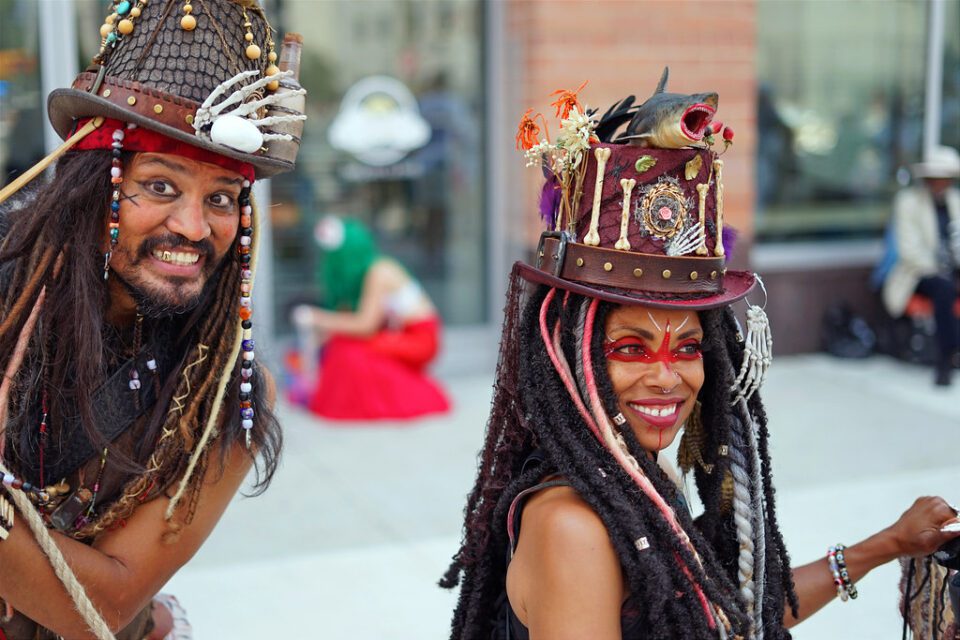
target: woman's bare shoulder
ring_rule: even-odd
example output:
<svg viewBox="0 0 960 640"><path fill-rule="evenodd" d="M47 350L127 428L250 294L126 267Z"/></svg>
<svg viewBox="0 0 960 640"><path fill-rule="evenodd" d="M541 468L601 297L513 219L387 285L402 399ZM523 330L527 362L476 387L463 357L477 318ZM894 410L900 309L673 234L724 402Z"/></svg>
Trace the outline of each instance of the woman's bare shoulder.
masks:
<svg viewBox="0 0 960 640"><path fill-rule="evenodd" d="M411 278L405 268L398 262L394 259L388 256L379 256L370 266L368 272L369 276L395 282L405 282Z"/></svg>
<svg viewBox="0 0 960 640"><path fill-rule="evenodd" d="M558 545L561 552L565 547L609 543L609 536L602 520L588 503L570 486L560 486L543 489L532 496L527 502L523 511L522 526L542 544Z"/></svg>
<svg viewBox="0 0 960 640"><path fill-rule="evenodd" d="M568 631L578 628L580 624L599 625L591 628L618 628L620 607L623 600L624 586L619 560L603 521L588 503L571 487L555 487L541 490L530 499L523 510L519 540L508 571L507 583L508 597L518 618L528 627L555 632L562 626ZM557 611L563 611L562 620L556 618Z"/></svg>

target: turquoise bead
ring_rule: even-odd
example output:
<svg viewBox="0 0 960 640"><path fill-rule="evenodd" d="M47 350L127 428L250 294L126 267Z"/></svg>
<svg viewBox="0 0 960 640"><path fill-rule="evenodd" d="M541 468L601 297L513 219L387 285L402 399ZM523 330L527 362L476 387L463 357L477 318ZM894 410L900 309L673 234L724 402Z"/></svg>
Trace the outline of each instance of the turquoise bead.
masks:
<svg viewBox="0 0 960 640"><path fill-rule="evenodd" d="M130 12L131 4L128 0L124 0L117 5L116 11L118 15L123 16Z"/></svg>
<svg viewBox="0 0 960 640"><path fill-rule="evenodd" d="M110 235L111 239L115 240L118 238L119 234L119 229L117 228L111 228L110 231Z"/></svg>
<svg viewBox="0 0 960 640"><path fill-rule="evenodd" d="M111 31L108 35L106 39L107 43L112 43L116 41L117 39L117 35L115 31Z"/></svg>

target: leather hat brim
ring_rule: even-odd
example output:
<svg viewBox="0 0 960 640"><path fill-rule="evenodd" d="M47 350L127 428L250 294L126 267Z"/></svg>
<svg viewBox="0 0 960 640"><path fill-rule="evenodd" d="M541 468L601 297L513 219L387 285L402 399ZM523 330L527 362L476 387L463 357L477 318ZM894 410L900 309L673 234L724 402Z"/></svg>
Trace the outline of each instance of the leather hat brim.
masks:
<svg viewBox="0 0 960 640"><path fill-rule="evenodd" d="M662 297L645 296L643 291L634 291L621 289L601 288L558 277L519 260L515 266L523 278L529 282L555 287L578 294L625 305L643 305L655 308L701 310L723 307L743 298L756 286L756 274L746 271L726 271L723 280L723 292L706 296L666 300Z"/></svg>
<svg viewBox="0 0 960 640"><path fill-rule="evenodd" d="M251 164L254 167L257 179L267 178L294 168L292 163L270 158L260 157L229 148L179 130L118 106L94 94L71 88L61 88L51 92L47 100L48 116L52 126L61 138L65 139L71 134L77 119L91 117L102 116L136 124L183 142L218 154Z"/></svg>

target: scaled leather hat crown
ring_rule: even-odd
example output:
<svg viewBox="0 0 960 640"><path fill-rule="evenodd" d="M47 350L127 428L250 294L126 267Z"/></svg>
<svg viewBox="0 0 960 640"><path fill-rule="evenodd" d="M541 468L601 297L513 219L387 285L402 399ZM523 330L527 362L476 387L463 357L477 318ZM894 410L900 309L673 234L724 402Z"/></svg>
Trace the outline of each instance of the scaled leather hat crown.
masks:
<svg viewBox="0 0 960 640"><path fill-rule="evenodd" d="M531 117L529 110L522 120L517 138L518 147L524 149L531 164L542 165L546 178L539 209L550 230L542 234L534 265L520 264L521 274L528 280L623 304L704 309L726 305L748 294L756 282L755 274L725 269L731 230L723 225L723 162L713 146L722 139L724 152L732 142L733 130L713 120L718 102L717 93L675 94L665 92L668 75L666 68L655 93L642 104L635 105L633 95L619 102L598 119L580 106L576 91L554 92L561 129L554 142L539 138L542 116Z"/></svg>
<svg viewBox="0 0 960 640"><path fill-rule="evenodd" d="M197 0L193 3L176 0L115 0L101 30L101 49L90 67L76 78L71 88L52 91L47 103L51 123L59 135L66 139L81 118L103 116L137 124L167 136L253 165L258 177L267 177L293 168L303 126L304 92L297 81L301 41L297 34L288 34L279 53L276 49L272 30L256 0Z"/></svg>

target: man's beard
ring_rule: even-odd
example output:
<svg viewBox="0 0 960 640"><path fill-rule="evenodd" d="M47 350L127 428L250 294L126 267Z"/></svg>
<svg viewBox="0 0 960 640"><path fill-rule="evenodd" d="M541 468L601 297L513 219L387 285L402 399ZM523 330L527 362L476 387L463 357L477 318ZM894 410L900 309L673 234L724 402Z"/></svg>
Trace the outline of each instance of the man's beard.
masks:
<svg viewBox="0 0 960 640"><path fill-rule="evenodd" d="M214 252L212 244L208 241L192 242L180 236L171 235L162 237L148 238L138 247L135 258L128 263L133 277L124 277L115 271L111 271L111 277L116 278L129 293L136 304L138 313L147 318L162 319L185 314L195 309L205 297L206 292L216 284L219 264L214 264ZM192 248L206 257L205 269L199 279L205 280L204 285L187 291L177 283L181 280L183 285L196 285L196 279L185 280L178 278L165 279L164 283L158 286L150 282L139 282L136 274L140 263L151 256L153 250L159 246Z"/></svg>
<svg viewBox="0 0 960 640"><path fill-rule="evenodd" d="M146 318L155 319L163 319L185 314L196 308L202 300L207 289L216 278L211 278L200 288L187 294L181 292L177 289L160 292L132 283L114 273L111 275L116 278L130 294L137 306L137 312Z"/></svg>

